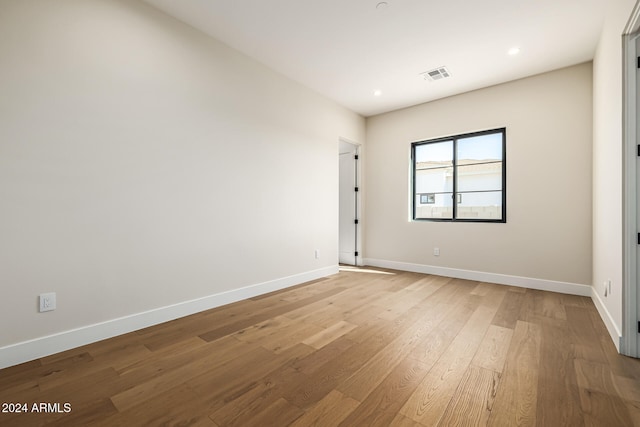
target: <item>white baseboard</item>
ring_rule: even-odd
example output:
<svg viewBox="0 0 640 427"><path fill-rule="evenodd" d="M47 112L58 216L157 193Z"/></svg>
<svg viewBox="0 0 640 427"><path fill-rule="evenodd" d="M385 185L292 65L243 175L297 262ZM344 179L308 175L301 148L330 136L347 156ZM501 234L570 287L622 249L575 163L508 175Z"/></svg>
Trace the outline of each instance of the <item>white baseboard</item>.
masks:
<svg viewBox="0 0 640 427"><path fill-rule="evenodd" d="M616 348L619 353L620 351L622 339L622 335L618 327L603 302L600 296L594 287L592 287L592 292L591 297L598 312L605 325Z"/></svg>
<svg viewBox="0 0 640 427"><path fill-rule="evenodd" d="M592 287L588 285L563 282L517 276L458 269L426 265L366 258L365 265L435 275L477 281L493 283L561 293L583 296L592 296Z"/></svg>
<svg viewBox="0 0 640 427"><path fill-rule="evenodd" d="M338 266L336 265L228 291L143 312L42 337L14 344L0 348L0 369L15 365L130 332L224 305L278 290L338 273Z"/></svg>

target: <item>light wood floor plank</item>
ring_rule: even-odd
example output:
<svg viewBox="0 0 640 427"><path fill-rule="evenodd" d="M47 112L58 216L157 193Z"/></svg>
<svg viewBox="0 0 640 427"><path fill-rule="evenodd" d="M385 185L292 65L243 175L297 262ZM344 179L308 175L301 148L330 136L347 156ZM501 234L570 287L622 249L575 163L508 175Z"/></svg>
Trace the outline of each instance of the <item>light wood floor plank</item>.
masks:
<svg viewBox="0 0 640 427"><path fill-rule="evenodd" d="M568 322L566 324L570 333L569 338L574 345L575 349L580 351L579 358L594 362L605 363L607 359L604 351L601 345L598 345L598 335L595 335L589 308L566 306L565 310Z"/></svg>
<svg viewBox="0 0 640 427"><path fill-rule="evenodd" d="M538 376L540 356L541 336L542 332L539 325L532 323L518 321L516 325L509 349L506 362L489 420L489 425L496 426L536 426L536 421Z"/></svg>
<svg viewBox="0 0 640 427"><path fill-rule="evenodd" d="M355 342L342 336L326 346L310 354L306 357L295 361L290 364L299 371L309 375L314 373L325 366L330 361L342 358L343 353L356 344Z"/></svg>
<svg viewBox="0 0 640 427"><path fill-rule="evenodd" d="M229 426L242 426L249 422L259 414L280 399L283 392L289 388L295 387L307 380L307 376L287 364L277 368L259 380L255 386L237 394L236 398L225 402L223 406L210 415L210 418L220 425Z"/></svg>
<svg viewBox="0 0 640 427"><path fill-rule="evenodd" d="M397 414L395 418L393 419L389 425L389 427L424 427L423 425L401 414Z"/></svg>
<svg viewBox="0 0 640 427"><path fill-rule="evenodd" d="M510 329L514 329L520 314L522 305L527 298L525 294L520 292L515 292L510 290L506 294L497 313L494 318L492 324Z"/></svg>
<svg viewBox="0 0 640 427"><path fill-rule="evenodd" d="M624 426L633 424L625 403L620 397L614 384L611 370L608 365L588 361L579 359L575 359L574 364L580 393L580 397L587 424L596 425L600 423L608 422L612 425L617 425Z"/></svg>
<svg viewBox="0 0 640 427"><path fill-rule="evenodd" d="M578 426L585 425L581 407L579 390L574 365L574 353L570 344L570 337L562 333L568 329L567 321L544 317L540 317L538 323L542 329L537 397L537 408L536 419L539 425L547 425L555 423L562 425Z"/></svg>
<svg viewBox="0 0 640 427"><path fill-rule="evenodd" d="M339 321L331 326L303 340L302 343L310 346L316 349L319 349L334 341L357 327L358 326L344 321Z"/></svg>
<svg viewBox="0 0 640 427"><path fill-rule="evenodd" d="M500 374L494 371L474 366L470 366L467 370L453 396L442 417L438 423L438 426L471 425L483 426L487 424L493 405L500 378Z"/></svg>
<svg viewBox="0 0 640 427"><path fill-rule="evenodd" d="M230 402L259 385L261 379L268 375L278 368L284 369L290 364L309 355L314 350L303 344L299 344L284 352L277 354L261 350L255 350L248 354L242 355L231 361L210 371L202 372L197 376L189 380L187 384L200 395L200 399L208 404L209 413L213 413ZM292 388L299 382L292 382ZM285 392L290 389L286 387Z"/></svg>
<svg viewBox="0 0 640 427"><path fill-rule="evenodd" d="M433 310L422 318L414 325L401 334L373 357L355 373L341 384L338 389L346 395L350 396L359 401L363 401L373 389L381 383L392 370L422 342L431 338L431 333L440 323L446 315L452 312L452 306L443 306L438 310Z"/></svg>
<svg viewBox="0 0 640 427"><path fill-rule="evenodd" d="M326 426L335 426L340 424L354 409L358 407L359 402L344 395L338 391L333 390L319 402L308 410L305 414L292 423L290 427Z"/></svg>
<svg viewBox="0 0 640 427"><path fill-rule="evenodd" d="M245 421L242 425L244 427L263 427L266 425L263 420L269 420L268 422L270 426L288 426L294 421L302 416L304 412L281 397L276 402L265 409L254 417Z"/></svg>
<svg viewBox="0 0 640 427"><path fill-rule="evenodd" d="M444 413L456 389L459 385L485 334L497 310L498 303L493 309L481 305L474 311L465 325L426 376L415 392L403 407L401 413L409 418L426 425L436 425Z"/></svg>
<svg viewBox="0 0 640 427"><path fill-rule="evenodd" d="M513 334L513 330L494 325L490 325L471 363L472 365L500 373L503 371L504 364L506 360L508 348Z"/></svg>
<svg viewBox="0 0 640 427"><path fill-rule="evenodd" d="M375 426L386 427L392 422L400 409L427 373L429 366L421 361L408 357L398 364L378 387L373 390L368 396L340 425L341 427L362 426Z"/></svg>

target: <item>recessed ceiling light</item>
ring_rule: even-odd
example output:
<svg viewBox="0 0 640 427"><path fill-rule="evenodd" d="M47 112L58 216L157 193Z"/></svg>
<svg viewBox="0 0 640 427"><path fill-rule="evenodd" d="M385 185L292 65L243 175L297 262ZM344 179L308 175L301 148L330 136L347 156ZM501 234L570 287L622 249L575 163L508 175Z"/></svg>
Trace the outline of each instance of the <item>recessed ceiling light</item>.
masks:
<svg viewBox="0 0 640 427"><path fill-rule="evenodd" d="M380 10L384 10L388 8L389 6L390 5L386 2L380 2L376 5L376 9Z"/></svg>
<svg viewBox="0 0 640 427"><path fill-rule="evenodd" d="M516 55L520 53L520 48L518 47L513 47L508 50L508 54L512 56Z"/></svg>
<svg viewBox="0 0 640 427"><path fill-rule="evenodd" d="M373 95L377 97L381 96L382 93L381 90L375 90L373 94L375 94Z"/></svg>

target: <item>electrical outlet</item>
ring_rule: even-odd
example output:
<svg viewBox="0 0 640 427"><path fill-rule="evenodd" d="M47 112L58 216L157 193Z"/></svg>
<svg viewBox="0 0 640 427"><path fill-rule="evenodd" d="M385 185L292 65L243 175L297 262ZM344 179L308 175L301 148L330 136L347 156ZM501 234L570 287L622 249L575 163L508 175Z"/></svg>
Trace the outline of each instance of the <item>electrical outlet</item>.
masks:
<svg viewBox="0 0 640 427"><path fill-rule="evenodd" d="M434 247L433 254L435 256L439 256L440 254L440 249L436 247L435 249Z"/></svg>
<svg viewBox="0 0 640 427"><path fill-rule="evenodd" d="M612 281L613 280L609 279L607 281L607 291L608 295L611 295L611 289Z"/></svg>
<svg viewBox="0 0 640 427"><path fill-rule="evenodd" d="M315 251L315 259L319 259L320 257L320 252L317 248Z"/></svg>
<svg viewBox="0 0 640 427"><path fill-rule="evenodd" d="M39 295L39 312L43 312L52 311L56 309L56 293L45 293Z"/></svg>

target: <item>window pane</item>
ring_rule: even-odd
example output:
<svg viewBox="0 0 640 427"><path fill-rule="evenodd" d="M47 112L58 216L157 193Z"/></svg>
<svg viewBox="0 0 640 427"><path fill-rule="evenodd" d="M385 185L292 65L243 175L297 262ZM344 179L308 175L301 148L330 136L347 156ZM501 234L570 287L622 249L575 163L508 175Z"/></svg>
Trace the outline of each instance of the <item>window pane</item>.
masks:
<svg viewBox="0 0 640 427"><path fill-rule="evenodd" d="M426 199L418 193L415 198L415 218L420 219L437 219L439 218L452 219L453 215L453 193L433 194L433 203L420 203Z"/></svg>
<svg viewBox="0 0 640 427"><path fill-rule="evenodd" d="M415 193L434 193L453 192L453 167L447 168L416 170L415 183Z"/></svg>
<svg viewBox="0 0 640 427"><path fill-rule="evenodd" d="M491 163L481 163L462 166L461 164L457 169L457 188L458 192L473 191L502 190L503 181L502 178L502 162L495 162Z"/></svg>
<svg viewBox="0 0 640 427"><path fill-rule="evenodd" d="M442 142L432 143L415 146L415 166L416 170L447 167L453 165L453 141L444 141Z"/></svg>
<svg viewBox="0 0 640 427"><path fill-rule="evenodd" d="M498 220L502 219L502 191L488 191L484 192L458 192L457 218L466 219L481 219Z"/></svg>
<svg viewBox="0 0 640 427"><path fill-rule="evenodd" d="M502 137L502 133L497 133L465 138L460 138L457 142L457 159L458 165L496 161L501 161L503 153Z"/></svg>

